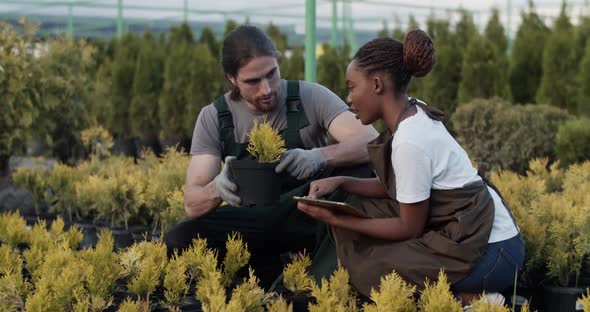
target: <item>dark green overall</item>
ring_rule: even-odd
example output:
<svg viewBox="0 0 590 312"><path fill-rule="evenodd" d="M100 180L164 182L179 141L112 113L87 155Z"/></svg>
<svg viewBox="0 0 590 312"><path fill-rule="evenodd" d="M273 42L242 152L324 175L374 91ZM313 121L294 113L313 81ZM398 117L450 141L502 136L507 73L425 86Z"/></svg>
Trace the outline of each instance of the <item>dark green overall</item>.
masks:
<svg viewBox="0 0 590 312"><path fill-rule="evenodd" d="M310 181L299 181L284 174L282 178L282 189L279 204L271 207L233 207L228 205L220 206L207 215L181 223L171 230L165 238L169 253L173 250L186 248L196 236L207 239L210 247L219 249L220 258L224 255L226 236L234 231L240 232L252 255L249 263L255 270L255 274L260 278L262 286L269 286L282 271L283 267L280 255L290 251L301 251L305 248L308 253L313 252L312 273L318 278L331 273L336 268L336 259L335 248L326 234L325 227L297 209L293 196L307 195ZM299 90L299 81L288 81L286 102L287 108L287 128L280 132L288 149L304 148L298 131L310 124L300 103ZM223 95L215 101L214 105L218 113L219 128L223 160L227 156L234 156L240 159L253 159L246 148L248 143L238 143L235 138L233 118ZM363 177L371 173L365 166L364 170L357 168L349 168L342 170L327 170L314 178L325 178L328 174L349 175ZM330 199L338 200L342 195L334 194Z"/></svg>

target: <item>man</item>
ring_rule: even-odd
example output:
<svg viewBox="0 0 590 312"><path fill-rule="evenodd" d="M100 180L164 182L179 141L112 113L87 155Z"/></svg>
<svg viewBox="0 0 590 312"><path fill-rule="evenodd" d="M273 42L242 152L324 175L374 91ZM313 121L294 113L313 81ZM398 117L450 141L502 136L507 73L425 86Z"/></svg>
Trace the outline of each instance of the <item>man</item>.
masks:
<svg viewBox="0 0 590 312"><path fill-rule="evenodd" d="M268 286L279 273L282 267L279 255L285 252L314 247L317 226L313 220L297 210L292 195L307 195L310 179L332 174L365 176L369 174L367 166L357 167L368 162L366 144L378 135L372 126L363 126L348 109L347 105L324 86L305 82L281 80L277 59L280 55L270 38L258 28L253 26L241 26L228 34L223 43L220 60L231 90L211 104L203 108L197 119L191 149L192 156L187 172L185 196L185 209L190 220L179 224L166 235L165 240L170 253L188 247L197 236L207 239L210 246L224 252L224 243L231 232L239 232L245 240L252 255L250 263L264 286ZM281 203L276 207L240 208L240 199L236 194L237 186L230 180L227 164L233 160L251 157L247 151L247 133L252 127L255 120L260 121L265 118L285 139L288 150L282 156L276 171L284 176ZM339 143L328 146L328 134ZM220 173L221 159L225 160L224 168ZM229 204L220 206L224 201Z"/></svg>

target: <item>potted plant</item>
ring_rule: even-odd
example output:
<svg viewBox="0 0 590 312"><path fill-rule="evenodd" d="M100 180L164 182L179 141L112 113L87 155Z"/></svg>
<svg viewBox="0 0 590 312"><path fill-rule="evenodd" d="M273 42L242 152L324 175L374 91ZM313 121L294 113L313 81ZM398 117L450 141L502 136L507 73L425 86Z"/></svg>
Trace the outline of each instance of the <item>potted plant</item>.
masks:
<svg viewBox="0 0 590 312"><path fill-rule="evenodd" d="M248 133L249 143L246 150L255 158L252 160L235 160L229 163L230 170L238 189L238 195L242 201L241 205L245 207L258 207L271 206L277 203L280 197L281 183L279 175L275 172L275 168L278 164L281 154L286 151L285 142L276 129L272 128L265 117L261 123L255 121L252 130Z"/></svg>
<svg viewBox="0 0 590 312"><path fill-rule="evenodd" d="M547 195L546 206L551 215L548 225L547 254L546 261L549 275L553 285L544 287L544 295L545 311L576 311L579 307L579 300L586 291L589 285L583 285L580 280L581 273L588 270L587 261L590 256L590 220L589 209L590 199L587 194L590 189L590 161L585 163L572 165L565 172L563 180L563 191Z"/></svg>
<svg viewBox="0 0 590 312"><path fill-rule="evenodd" d="M552 218L550 209L551 199L549 194L553 193L561 189L562 172L558 167L558 163L549 166L546 158L530 160L526 176L507 170L503 170L492 173L491 180L498 188L509 206L518 225L525 244L525 261L524 268L517 278L516 289L510 289L509 306L514 305L517 311L527 300L531 306L532 310L541 310L543 302L543 284L547 282L547 268L546 261L548 238L548 227Z"/></svg>

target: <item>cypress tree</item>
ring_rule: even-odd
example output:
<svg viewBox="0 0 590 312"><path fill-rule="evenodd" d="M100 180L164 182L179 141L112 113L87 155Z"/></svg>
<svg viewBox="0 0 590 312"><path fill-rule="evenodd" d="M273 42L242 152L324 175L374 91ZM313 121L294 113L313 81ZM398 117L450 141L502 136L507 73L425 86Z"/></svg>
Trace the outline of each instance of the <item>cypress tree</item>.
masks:
<svg viewBox="0 0 590 312"><path fill-rule="evenodd" d="M204 44L199 44L194 50L192 60L188 62L190 74L188 82L188 87L185 91L187 101L183 110L181 116L185 116L184 123L184 135L187 137L192 137L195 124L198 115L203 107L213 102L221 94L217 91L222 88L224 82L223 77L218 67L216 58L212 55L208 46Z"/></svg>
<svg viewBox="0 0 590 312"><path fill-rule="evenodd" d="M455 41L456 39L451 32L449 22L445 20L441 20L431 17L427 22L427 28L433 39L437 60L431 73L424 77L423 99L429 104L442 110L448 117L445 122L450 127L450 116L455 111L457 104L458 89L461 78L461 53L460 49L456 47Z"/></svg>
<svg viewBox="0 0 590 312"><path fill-rule="evenodd" d="M324 53L318 58L318 69L317 73L318 83L319 83L331 90L336 94L343 99L347 96L347 90L345 82L345 74L348 63L344 61L345 56L342 53L339 49L331 47L325 43L323 46Z"/></svg>
<svg viewBox="0 0 590 312"><path fill-rule="evenodd" d="M387 25L387 23L384 19L383 24L383 28L377 33L377 37L382 38L388 37L390 36L389 31Z"/></svg>
<svg viewBox="0 0 590 312"><path fill-rule="evenodd" d="M200 44L205 44L209 49L212 55L217 59L221 56L219 55L220 51L220 45L215 36L212 30L208 27L204 27L201 32L200 38L199 41Z"/></svg>
<svg viewBox="0 0 590 312"><path fill-rule="evenodd" d="M229 19L226 23L224 33L224 37L230 32L236 28L238 27L238 23L236 21Z"/></svg>
<svg viewBox="0 0 590 312"><path fill-rule="evenodd" d="M576 58L576 45L573 31L573 27L566 12L565 2L562 6L561 12L555 23L553 31L547 40L543 53L543 73L540 85L537 94L537 102L540 103L553 105L567 110L571 113L577 112L577 99L576 74L578 62Z"/></svg>
<svg viewBox="0 0 590 312"><path fill-rule="evenodd" d="M486 26L484 33L485 37L497 48L498 52L502 54L506 54L507 48L508 43L504 28L500 21L498 8L493 8L491 16Z"/></svg>
<svg viewBox="0 0 590 312"><path fill-rule="evenodd" d="M517 31L512 49L510 67L509 81L512 94L515 103L534 103L537 91L539 87L543 71L543 50L550 31L535 11L531 1L528 12L521 12L522 21Z"/></svg>
<svg viewBox="0 0 590 312"><path fill-rule="evenodd" d="M291 55L289 58L285 58L285 66L281 66L281 74L284 79L297 80L303 80L305 75L304 74L305 67L304 54L304 50L302 46L297 45L293 47Z"/></svg>
<svg viewBox="0 0 590 312"><path fill-rule="evenodd" d="M406 33L410 31L411 30L415 29L419 29L420 27L419 23L417 21L413 15L411 14L410 14L408 22L408 27L407 25Z"/></svg>
<svg viewBox="0 0 590 312"><path fill-rule="evenodd" d="M145 138L151 137L155 137L159 131L158 112L158 100L163 82L163 72L164 66L163 62L164 56L157 47L153 37L151 33L146 32L142 39L133 82L133 96L130 108L132 135Z"/></svg>
<svg viewBox="0 0 590 312"><path fill-rule="evenodd" d="M171 27L171 33L169 43L169 47L172 48L184 42L194 43L194 36L192 30L189 25L185 22L176 27Z"/></svg>
<svg viewBox="0 0 590 312"><path fill-rule="evenodd" d="M164 77L164 82L158 105L158 112L163 136L166 141L173 141L167 143L177 143L182 137L185 132L185 120L186 108L189 102L187 95L187 91L191 86L191 66L194 55L194 45L189 42L182 42L169 52L165 62Z"/></svg>
<svg viewBox="0 0 590 312"><path fill-rule="evenodd" d="M136 69L136 61L139 51L139 41L137 36L132 33L126 33L116 46L115 56L114 56L112 72L112 97L111 118L110 123L112 132L122 137L127 137L131 134L130 119L130 105L133 95L133 91L134 77Z"/></svg>
<svg viewBox="0 0 590 312"><path fill-rule="evenodd" d="M399 17L400 16L395 15L394 19L395 21L395 25L394 29L392 33L392 38L397 39L395 40L403 41L405 34L404 30L401 25L401 21Z"/></svg>
<svg viewBox="0 0 590 312"><path fill-rule="evenodd" d="M470 40L470 43L465 52L463 61L461 82L459 86L459 103L465 103L475 98L490 98L496 96L506 99L510 99L505 60L498 52L491 41L482 36L476 36Z"/></svg>
<svg viewBox="0 0 590 312"><path fill-rule="evenodd" d="M463 10L460 11L461 18L455 26L455 32L457 48L461 49L465 49L469 44L470 40L475 37L478 33L477 28L474 22L472 14L469 11Z"/></svg>
<svg viewBox="0 0 590 312"><path fill-rule="evenodd" d="M579 22L577 26L575 31L576 35L576 45L577 57L580 61L584 57L585 53L586 44L590 36L590 16L579 16Z"/></svg>
<svg viewBox="0 0 590 312"><path fill-rule="evenodd" d="M578 73L578 81L579 85L578 92L578 104L577 111L581 114L590 117L590 40L586 44L585 54L581 62L580 69Z"/></svg>
<svg viewBox="0 0 590 312"><path fill-rule="evenodd" d="M284 53L286 50L288 46L288 40L287 35L282 32L281 32L280 28L272 23L270 23L267 28L266 32L268 35L273 41L275 45L275 46L279 52Z"/></svg>

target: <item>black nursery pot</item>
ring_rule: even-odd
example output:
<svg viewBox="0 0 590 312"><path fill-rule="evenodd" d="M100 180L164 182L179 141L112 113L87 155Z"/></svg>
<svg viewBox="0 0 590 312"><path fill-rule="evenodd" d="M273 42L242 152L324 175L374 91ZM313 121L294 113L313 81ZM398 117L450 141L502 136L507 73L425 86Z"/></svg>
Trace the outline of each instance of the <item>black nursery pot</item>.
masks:
<svg viewBox="0 0 590 312"><path fill-rule="evenodd" d="M271 206L277 204L280 198L281 184L280 176L274 171L279 162L265 163L260 163L255 160L235 160L229 163L229 167L235 182L238 188L237 194L241 200L241 206L246 207L258 207Z"/></svg>
<svg viewBox="0 0 590 312"><path fill-rule="evenodd" d="M586 290L585 288L571 287L554 287L544 286L544 304L543 311L570 312L577 311L581 311L582 307L578 300L584 294Z"/></svg>

